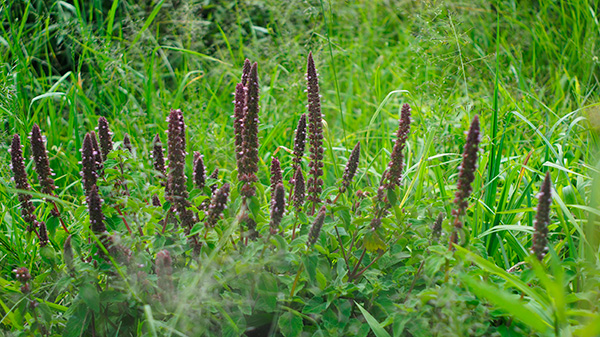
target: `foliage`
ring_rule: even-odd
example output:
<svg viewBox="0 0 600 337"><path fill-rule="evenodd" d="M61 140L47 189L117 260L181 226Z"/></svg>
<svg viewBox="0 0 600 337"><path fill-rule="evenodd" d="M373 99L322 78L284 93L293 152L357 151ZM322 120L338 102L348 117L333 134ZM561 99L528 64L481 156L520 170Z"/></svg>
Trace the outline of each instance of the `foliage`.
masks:
<svg viewBox="0 0 600 337"><path fill-rule="evenodd" d="M2 123L0 161L0 335L148 335L419 336L442 335L561 335L594 336L600 334L600 284L597 144L600 125L598 98L598 4L589 1L559 2L476 1L472 3L368 1L164 1L118 2L15 1L0 5L0 119ZM479 115L481 140L471 194L461 212L461 241L448 247L454 223L452 213L466 131L475 115ZM239 85L245 58L257 62L259 101L253 102L253 131L243 135L244 122L232 119L246 84ZM538 192L549 171L552 197L547 224L547 253L540 261L530 254ZM166 117L171 109L182 109L186 127L178 129L177 176L167 180L174 165L156 164L160 143L168 145ZM320 129L322 140L312 151L319 157L313 181L323 180L322 191L308 202L296 195L308 180L309 153L304 155L304 138L315 139L311 129ZM41 171L54 173L53 196L41 182L35 161L28 136L35 124L42 132L50 167ZM242 139L252 144L251 194L240 195L244 182L237 179ZM306 57L311 51L320 76L311 111L306 111ZM19 134L26 179L15 185L8 148ZM86 204L80 161L89 161L97 176L92 205ZM406 102L413 108L411 126L405 146L395 146L401 110ZM392 154L403 159L400 184L381 189ZM50 242L44 247L26 217L46 225ZM283 177L271 185L269 167L276 156ZM294 143L294 129L309 117L309 129ZM430 229L440 213L446 214L441 236ZM90 220L99 221L98 206L107 232L91 230ZM308 115L318 102L323 127ZM101 157L92 132L100 124ZM174 178L179 189L174 197L165 194ZM28 215L21 215L20 201L28 200ZM281 200L288 202L282 215Z"/></svg>

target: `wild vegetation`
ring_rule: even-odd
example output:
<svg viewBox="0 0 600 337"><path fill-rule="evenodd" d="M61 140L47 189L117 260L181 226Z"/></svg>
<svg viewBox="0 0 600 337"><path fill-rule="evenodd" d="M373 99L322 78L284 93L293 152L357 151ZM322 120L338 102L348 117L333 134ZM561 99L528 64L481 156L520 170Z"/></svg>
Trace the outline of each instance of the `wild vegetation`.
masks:
<svg viewBox="0 0 600 337"><path fill-rule="evenodd" d="M0 335L5 336L164 336L348 336L514 335L595 336L600 335L600 257L598 135L600 120L598 97L599 5L590 1L521 3L510 0L491 2L302 1L202 1L115 2L14 1L1 5L0 118L3 124L0 158Z"/></svg>

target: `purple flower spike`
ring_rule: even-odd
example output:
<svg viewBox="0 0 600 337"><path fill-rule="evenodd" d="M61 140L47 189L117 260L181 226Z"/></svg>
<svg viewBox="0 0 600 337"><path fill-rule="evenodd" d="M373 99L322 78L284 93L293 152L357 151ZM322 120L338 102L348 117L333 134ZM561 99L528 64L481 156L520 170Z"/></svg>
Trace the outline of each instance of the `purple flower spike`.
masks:
<svg viewBox="0 0 600 337"><path fill-rule="evenodd" d="M279 227L285 211L285 192L282 182L278 182L273 192L271 211L270 230L270 234L277 234Z"/></svg>
<svg viewBox="0 0 600 337"><path fill-rule="evenodd" d="M54 192L55 188L54 181L51 177L53 173L49 165L49 161L44 140L44 138L38 125L34 124L32 128L31 137L31 147L36 170L42 193L52 196L54 196Z"/></svg>
<svg viewBox="0 0 600 337"><path fill-rule="evenodd" d="M547 172L538 195L538 201L539 199L534 227L534 232L532 242L531 252L541 261L548 251L548 242L547 238L548 232L548 226L550 222L550 218L549 213L552 200L551 189L551 178L549 172Z"/></svg>
<svg viewBox="0 0 600 337"><path fill-rule="evenodd" d="M360 157L360 142L358 142L351 154L348 160L344 173L341 185L339 189L340 193L344 193L347 189L351 183L357 171L358 166Z"/></svg>
<svg viewBox="0 0 600 337"><path fill-rule="evenodd" d="M153 163L154 170L159 173L159 180L163 181L164 185L164 180L166 176L166 172L164 155L163 148L160 138L158 134L156 134L153 143L153 151L152 155Z"/></svg>
<svg viewBox="0 0 600 337"><path fill-rule="evenodd" d="M468 199L472 191L471 185L475 177L475 173L477 166L477 161L480 139L480 128L478 116L475 116L468 132L466 142L464 146L463 159L459 169L457 188L454 201L456 208L451 211L455 219L454 224L455 229L452 234L450 241L453 243L457 243L457 229L461 229L463 225L459 218L465 214L466 209L468 206Z"/></svg>
<svg viewBox="0 0 600 337"><path fill-rule="evenodd" d="M323 182L321 178L323 174L323 130L321 108L320 92L318 80L318 76L313 59L312 53L309 52L307 66L307 82L308 104L308 136L310 145L309 150L310 154L308 186L308 194L307 198L312 204L312 209L311 214L313 214L318 205L321 201L320 196L322 189Z"/></svg>
<svg viewBox="0 0 600 337"><path fill-rule="evenodd" d="M97 128L103 160L107 160L108 154L113 150L112 136L112 132L110 131L108 122L105 117L100 117L98 121L98 128Z"/></svg>
<svg viewBox="0 0 600 337"><path fill-rule="evenodd" d="M215 226L226 207L229 195L230 189L230 185L226 182L222 187L215 192L210 205L208 209L207 219L205 223L206 227L213 227Z"/></svg>
<svg viewBox="0 0 600 337"><path fill-rule="evenodd" d="M405 147L408 135L410 131L411 115L411 109L408 103L402 106L399 127L396 136L397 137L392 151L390 163L389 163L386 177L385 186L387 188L394 188L394 186L400 186L402 177L403 165L404 165L403 160L404 160L403 151Z"/></svg>
<svg viewBox="0 0 600 337"><path fill-rule="evenodd" d="M282 177L281 165L277 157L273 157L271 164L271 177L270 175L271 190L274 191L277 184L282 183L283 178Z"/></svg>
<svg viewBox="0 0 600 337"><path fill-rule="evenodd" d="M321 229L323 225L326 214L326 207L322 206L317 215L309 232L308 240L307 242L308 246L311 246L316 243L320 235Z"/></svg>
<svg viewBox="0 0 600 337"><path fill-rule="evenodd" d="M206 181L206 175L205 168L203 160L203 157L198 151L194 152L193 173L194 183L196 187L197 188L201 190L204 188Z"/></svg>
<svg viewBox="0 0 600 337"><path fill-rule="evenodd" d="M258 140L259 108L259 89L257 63L254 63L251 68L248 79L245 103L243 142L243 168L239 178L244 184L242 188L241 193L244 197L249 198L255 195L256 191L253 185L257 180L258 164L259 160L258 156L259 138Z"/></svg>

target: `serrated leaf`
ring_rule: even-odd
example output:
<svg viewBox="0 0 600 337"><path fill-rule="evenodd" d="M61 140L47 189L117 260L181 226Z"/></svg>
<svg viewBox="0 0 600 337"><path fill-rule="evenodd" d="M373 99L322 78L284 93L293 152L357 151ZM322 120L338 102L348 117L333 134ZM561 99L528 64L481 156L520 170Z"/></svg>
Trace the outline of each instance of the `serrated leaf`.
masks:
<svg viewBox="0 0 600 337"><path fill-rule="evenodd" d="M279 317L278 325L281 333L286 337L296 337L301 335L303 328L303 322L301 317L290 312L286 312Z"/></svg>
<svg viewBox="0 0 600 337"><path fill-rule="evenodd" d="M386 249L386 245L384 241L380 238L379 234L375 231L369 230L364 236L363 241L364 247L370 252L376 252L380 250L384 250Z"/></svg>
<svg viewBox="0 0 600 337"><path fill-rule="evenodd" d="M100 309L100 299L99 294L96 288L90 284L86 283L81 286L80 291L80 295L82 299L86 304L90 308L96 313L98 313Z"/></svg>

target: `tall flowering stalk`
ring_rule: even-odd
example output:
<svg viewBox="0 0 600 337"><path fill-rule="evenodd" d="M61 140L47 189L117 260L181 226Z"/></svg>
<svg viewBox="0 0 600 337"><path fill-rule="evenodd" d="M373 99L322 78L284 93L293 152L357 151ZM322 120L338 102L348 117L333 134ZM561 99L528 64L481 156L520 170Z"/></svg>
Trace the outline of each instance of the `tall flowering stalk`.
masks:
<svg viewBox="0 0 600 337"><path fill-rule="evenodd" d="M238 169L238 180L242 173L244 151L243 144L244 119L245 115L245 101L246 91L243 83L237 83L234 96L234 143L235 147L236 161Z"/></svg>
<svg viewBox="0 0 600 337"><path fill-rule="evenodd" d="M273 193L277 184L282 183L283 179L282 175L281 166L280 162L277 157L273 157L272 159L270 171L271 175L270 176L271 189L272 193Z"/></svg>
<svg viewBox="0 0 600 337"><path fill-rule="evenodd" d="M318 77L313 58L309 52L307 66L307 78L308 110L308 136L310 145L309 150L310 154L308 186L308 194L307 198L312 204L311 214L314 214L316 208L321 201L320 196L322 189L323 182L321 178L323 174L323 132L321 108Z"/></svg>
<svg viewBox="0 0 600 337"><path fill-rule="evenodd" d="M45 140L38 125L34 124L32 128L30 139L31 143L32 154L34 161L39 183L40 184L42 193L52 196L54 196L54 191L56 188L54 181L51 177L54 175L49 165L49 161L45 144Z"/></svg>
<svg viewBox="0 0 600 337"><path fill-rule="evenodd" d="M271 217L269 227L270 225L270 234L277 234L279 227L285 211L285 190L283 184L280 182L278 182L275 187L272 193L273 193L271 205Z"/></svg>
<svg viewBox="0 0 600 337"><path fill-rule="evenodd" d="M360 157L360 142L358 142L352 152L348 160L343 176L339 191L340 194L344 193L350 185L357 171Z"/></svg>
<svg viewBox="0 0 600 337"><path fill-rule="evenodd" d="M396 134L396 140L392 151L390 163L389 162L384 184L386 189L394 188L394 186L400 186L401 184L404 157L403 153L410 130L411 117L411 108L409 104L403 104L400 118L398 130Z"/></svg>
<svg viewBox="0 0 600 337"><path fill-rule="evenodd" d="M158 172L159 176L158 177L162 184L164 185L164 180L166 177L166 172L164 154L163 147L160 138L158 134L156 134L153 143L153 150L152 154L153 164L154 170Z"/></svg>
<svg viewBox="0 0 600 337"><path fill-rule="evenodd" d="M102 155L103 160L106 160L108 158L108 154L112 151L113 147L112 138L112 133L109 128L109 123L105 117L100 117L98 121L98 126L97 128L100 144Z"/></svg>
<svg viewBox="0 0 600 337"><path fill-rule="evenodd" d="M97 154L94 150L93 146L93 142L91 134L89 132L85 135L81 151L82 158L81 162L82 168L81 175L85 193L86 197L90 192L93 186L97 185L97 163L96 165Z"/></svg>
<svg viewBox="0 0 600 337"><path fill-rule="evenodd" d="M471 185L475 177L475 173L477 166L477 162L480 139L480 130L479 117L476 115L473 119L469 130L467 136L462 157L463 159L459 169L457 188L454 201L455 205L455 209L451 210L454 217L454 221L453 223L454 229L450 239L450 244L456 244L458 237L458 231L462 229L463 225L460 219L461 216L465 214L466 209L468 206L468 199L472 191Z"/></svg>
<svg viewBox="0 0 600 337"><path fill-rule="evenodd" d="M131 153L133 153L133 148L129 134L125 134L123 140L123 145L126 150Z"/></svg>
<svg viewBox="0 0 600 337"><path fill-rule="evenodd" d="M97 139L95 131L91 131L90 134L92 142L92 148L94 152L94 160L96 164L95 167L96 172L99 177L103 176L104 170L103 160L102 156Z"/></svg>
<svg viewBox="0 0 600 337"><path fill-rule="evenodd" d="M259 111L259 89L257 63L255 62L252 66L249 73L248 80L246 88L244 122L243 137L243 141L242 145L243 149L243 164L240 169L239 176L240 181L245 182L240 193L246 198L250 198L256 194L254 183L258 180L256 175L258 171L258 153L259 141L258 137Z"/></svg>
<svg viewBox="0 0 600 337"><path fill-rule="evenodd" d="M54 190L56 189L53 178L51 178L54 174L51 170L45 144L45 137L42 136L41 131L38 125L34 124L30 137L32 153L39 182L41 187L42 193L46 194L50 196L55 196ZM51 211L52 216L58 217L66 233L69 232L64 221L60 217L60 213L57 206L53 200L46 200L52 208Z"/></svg>
<svg viewBox="0 0 600 337"><path fill-rule="evenodd" d="M299 213L300 209L301 210L305 200L305 182L303 173L301 167L298 167L294 175L294 192L292 200L294 205Z"/></svg>
<svg viewBox="0 0 600 337"><path fill-rule="evenodd" d="M208 210L207 219L205 223L206 227L213 227L215 226L226 207L230 191L230 185L226 182L222 187L215 192L213 196L210 204Z"/></svg>
<svg viewBox="0 0 600 337"><path fill-rule="evenodd" d="M90 221L90 227L92 231L97 235L103 236L106 235L106 227L104 223L105 217L102 210L102 200L98 192L98 187L95 185L93 185L90 190L86 198L88 209Z"/></svg>
<svg viewBox="0 0 600 337"><path fill-rule="evenodd" d="M308 238L307 245L310 246L314 245L318 239L320 235L321 229L323 225L326 214L326 207L322 206L317 215L309 232L309 234Z"/></svg>
<svg viewBox="0 0 600 337"><path fill-rule="evenodd" d="M206 175L203 157L198 151L194 151L193 173L194 185L201 190L204 188L206 181Z"/></svg>
<svg viewBox="0 0 600 337"><path fill-rule="evenodd" d="M552 201L551 188L551 180L549 172L547 172L538 195L538 202L539 200L534 226L534 230L532 242L531 252L541 261L548 251L548 242L547 238L548 232L548 226L550 222L549 211L550 213L550 206Z"/></svg>
<svg viewBox="0 0 600 337"><path fill-rule="evenodd" d="M188 199L187 185L187 178L185 174L185 161L186 151L185 126L183 114L179 109L171 110L167 119L168 125L168 151L169 169L167 183L167 199L172 201L174 209L179 216L181 226L188 235L196 221L195 215L189 208L191 204ZM188 238L190 244L196 253L198 253L202 245L198 240L198 235L194 235Z"/></svg>
<svg viewBox="0 0 600 337"><path fill-rule="evenodd" d="M35 231L38 236L40 246L45 246L48 242L48 240L45 223L37 221L37 218L35 214L35 208L31 200L31 195L23 193L18 193L18 198L20 203L22 216L25 222L29 224L28 229L29 233ZM11 166L15 183L17 189L25 191L30 191L31 189L27 180L27 176L25 168L21 143L19 135L15 134L12 140L10 152L11 156Z"/></svg>
<svg viewBox="0 0 600 337"><path fill-rule="evenodd" d="M186 184L187 180L185 173L185 158L186 154L185 145L185 125L181 109L171 110L167 119L168 125L168 157L169 164L167 197L179 208L186 208L189 203L187 199L188 195Z"/></svg>

